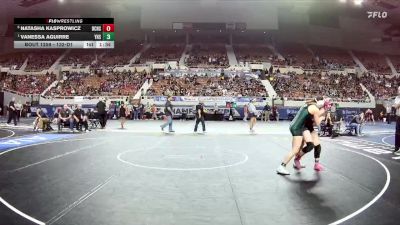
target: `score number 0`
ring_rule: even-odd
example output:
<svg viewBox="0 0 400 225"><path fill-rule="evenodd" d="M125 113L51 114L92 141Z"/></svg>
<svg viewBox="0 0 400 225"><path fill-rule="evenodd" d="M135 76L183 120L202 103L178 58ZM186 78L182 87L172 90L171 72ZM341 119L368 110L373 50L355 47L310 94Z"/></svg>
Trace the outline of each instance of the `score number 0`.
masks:
<svg viewBox="0 0 400 225"><path fill-rule="evenodd" d="M114 24L103 24L103 40L108 41L114 41Z"/></svg>
<svg viewBox="0 0 400 225"><path fill-rule="evenodd" d="M114 24L103 24L103 32L114 32Z"/></svg>

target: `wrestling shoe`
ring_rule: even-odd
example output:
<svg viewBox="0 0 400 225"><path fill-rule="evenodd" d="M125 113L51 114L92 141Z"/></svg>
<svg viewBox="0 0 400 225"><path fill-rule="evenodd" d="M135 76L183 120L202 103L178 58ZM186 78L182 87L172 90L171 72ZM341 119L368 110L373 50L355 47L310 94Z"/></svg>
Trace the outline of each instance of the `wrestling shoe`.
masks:
<svg viewBox="0 0 400 225"><path fill-rule="evenodd" d="M315 162L314 169L314 170L318 171L322 171L323 170L323 166L318 162L316 164Z"/></svg>
<svg viewBox="0 0 400 225"><path fill-rule="evenodd" d="M276 169L277 174L282 175L290 175L289 171L284 166L280 165L277 169L277 171Z"/></svg>
<svg viewBox="0 0 400 225"><path fill-rule="evenodd" d="M305 168L305 166L301 164L300 159L302 158L300 157L296 157L294 160L293 168L297 170L299 170L303 168Z"/></svg>

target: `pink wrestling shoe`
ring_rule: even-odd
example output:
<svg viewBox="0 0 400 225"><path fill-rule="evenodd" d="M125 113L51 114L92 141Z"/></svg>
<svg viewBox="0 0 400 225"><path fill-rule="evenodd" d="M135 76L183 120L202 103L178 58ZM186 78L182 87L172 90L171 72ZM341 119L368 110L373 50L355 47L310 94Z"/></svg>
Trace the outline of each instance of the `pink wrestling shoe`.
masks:
<svg viewBox="0 0 400 225"><path fill-rule="evenodd" d="M323 170L323 166L318 162L316 162L314 166L314 170L318 171L322 171Z"/></svg>
<svg viewBox="0 0 400 225"><path fill-rule="evenodd" d="M300 170L301 169L306 167L303 165L301 165L300 159L302 158L297 156L296 156L294 160L293 168L297 170Z"/></svg>

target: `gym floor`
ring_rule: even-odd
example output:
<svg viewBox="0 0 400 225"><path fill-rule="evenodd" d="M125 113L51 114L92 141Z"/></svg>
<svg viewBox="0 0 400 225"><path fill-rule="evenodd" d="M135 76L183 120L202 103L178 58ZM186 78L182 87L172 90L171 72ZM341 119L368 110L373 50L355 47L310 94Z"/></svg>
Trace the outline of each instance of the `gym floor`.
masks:
<svg viewBox="0 0 400 225"><path fill-rule="evenodd" d="M193 121L174 121L175 134L164 134L159 127L162 121L128 121L125 129L119 129L119 121L109 121L106 129L81 134L63 133L34 133L29 130L29 121L24 125L16 127L0 126L0 224L110 225L204 225L325 224L353 224L357 225L396 224L400 221L400 158L392 154L394 139L394 125L379 124L364 126L365 137L352 137L322 138L322 153L321 162L326 169L320 173L313 171L313 153L306 155L302 161L307 167L299 171L294 171L291 163L288 167L292 173L289 177L277 175L275 171L285 154L291 149L291 138L287 122L257 123L256 134L249 134L247 123L242 121L230 122L207 122L207 134L193 134Z"/></svg>

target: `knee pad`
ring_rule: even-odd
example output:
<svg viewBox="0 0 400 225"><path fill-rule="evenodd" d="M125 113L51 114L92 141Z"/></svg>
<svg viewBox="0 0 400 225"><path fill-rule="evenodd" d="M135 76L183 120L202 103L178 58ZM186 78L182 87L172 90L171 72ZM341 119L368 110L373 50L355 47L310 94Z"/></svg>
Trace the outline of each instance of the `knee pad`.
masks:
<svg viewBox="0 0 400 225"><path fill-rule="evenodd" d="M306 144L306 148L305 146L302 150L304 154L305 154L313 150L314 148L314 144L311 142L307 142Z"/></svg>
<svg viewBox="0 0 400 225"><path fill-rule="evenodd" d="M320 158L321 150L321 145L320 144L314 147L314 158L316 159Z"/></svg>

